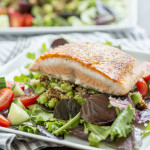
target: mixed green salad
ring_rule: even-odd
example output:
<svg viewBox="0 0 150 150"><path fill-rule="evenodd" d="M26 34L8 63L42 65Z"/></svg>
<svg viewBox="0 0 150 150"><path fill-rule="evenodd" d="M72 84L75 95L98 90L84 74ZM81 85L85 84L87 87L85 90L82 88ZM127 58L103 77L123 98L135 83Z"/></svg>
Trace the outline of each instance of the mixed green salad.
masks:
<svg viewBox="0 0 150 150"><path fill-rule="evenodd" d="M127 14L127 1L125 0L60 0L12 0L14 1L8 0L0 0L0 23L1 21L0 27L19 27L42 26L73 26L96 25L104 25L109 24L116 23L123 19Z"/></svg>
<svg viewBox="0 0 150 150"><path fill-rule="evenodd" d="M146 71L145 75L137 82L135 86L128 94L120 96L112 95L100 92L72 82L56 78L46 74L38 73L21 74L20 76L15 76L13 81L5 81L5 77L0 77L0 126L11 128L25 132L42 135L62 141L65 135L70 135L75 136L81 139L89 141L90 146L98 147L100 142L105 142L118 149L125 150L132 150L140 148L143 138L150 134L150 66L150 62L143 62L141 65ZM51 45L53 48L68 42L64 39L56 39ZM27 57L31 59L35 59L35 53L27 53ZM46 53L47 49L44 43L41 51ZM144 123L146 127L144 130L137 128L138 124L144 127ZM112 45L108 40L105 44ZM27 64L26 68L29 68Z"/></svg>

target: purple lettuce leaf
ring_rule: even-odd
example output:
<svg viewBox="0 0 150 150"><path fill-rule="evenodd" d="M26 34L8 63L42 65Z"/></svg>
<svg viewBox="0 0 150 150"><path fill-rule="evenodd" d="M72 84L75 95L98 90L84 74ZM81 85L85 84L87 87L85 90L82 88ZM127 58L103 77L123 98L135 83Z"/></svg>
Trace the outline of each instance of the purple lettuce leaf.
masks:
<svg viewBox="0 0 150 150"><path fill-rule="evenodd" d="M108 124L107 125L113 122L116 118L116 112L114 107L108 108L109 102L109 101L108 97L103 94L96 94L91 96L85 101L86 102L82 105L81 110L81 118L85 119L87 121L96 125L104 125Z"/></svg>
<svg viewBox="0 0 150 150"><path fill-rule="evenodd" d="M134 127L132 133L125 138L118 138L117 141L117 149L120 150L132 150L139 149L142 144L142 131L139 129Z"/></svg>
<svg viewBox="0 0 150 150"><path fill-rule="evenodd" d="M129 106L127 105L131 104L125 99L126 100L117 99L110 97L109 98L110 104L115 107L120 108L118 109L123 110L127 107Z"/></svg>
<svg viewBox="0 0 150 150"><path fill-rule="evenodd" d="M60 101L59 101L55 107L54 110L54 118L60 119L63 120L69 120L70 114L72 118L74 117L80 112L81 106L76 100L68 99L64 99Z"/></svg>
<svg viewBox="0 0 150 150"><path fill-rule="evenodd" d="M6 117L7 118L9 112L7 107L6 109L5 109L1 111L0 110L0 114Z"/></svg>
<svg viewBox="0 0 150 150"><path fill-rule="evenodd" d="M60 137L57 137L46 130L43 126L37 125L37 127L39 131L41 134L50 138L61 140L64 138Z"/></svg>
<svg viewBox="0 0 150 150"><path fill-rule="evenodd" d="M148 108L143 110L140 110L136 109L135 105L133 103L129 94L127 94L127 98L128 102L132 105L133 108L135 108L135 117L134 124L140 124L149 123L150 121L150 99L147 99L146 102L147 106L148 104Z"/></svg>
<svg viewBox="0 0 150 150"><path fill-rule="evenodd" d="M69 128L69 133L72 135L84 140L88 140L89 133L85 134L87 133L84 133L84 127L80 125L74 128L70 129Z"/></svg>

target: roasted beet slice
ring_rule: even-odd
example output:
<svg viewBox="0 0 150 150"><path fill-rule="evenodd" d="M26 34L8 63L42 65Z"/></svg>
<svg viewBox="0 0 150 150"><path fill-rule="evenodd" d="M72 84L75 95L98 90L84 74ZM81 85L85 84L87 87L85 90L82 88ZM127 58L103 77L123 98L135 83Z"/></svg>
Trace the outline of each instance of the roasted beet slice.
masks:
<svg viewBox="0 0 150 150"><path fill-rule="evenodd" d="M52 42L51 47L52 48L53 48L69 43L67 41L62 38L58 39L57 39Z"/></svg>
<svg viewBox="0 0 150 150"><path fill-rule="evenodd" d="M104 125L108 124L107 125L114 121L116 118L116 114L115 109L114 107L108 108L109 101L108 97L103 94L97 94L90 96L85 102L82 106L81 109L81 117L87 121L89 121L91 123L98 125Z"/></svg>
<svg viewBox="0 0 150 150"><path fill-rule="evenodd" d="M70 114L72 118L76 116L80 110L81 107L79 103L78 104L76 100L68 99L63 99L65 100L60 100L57 104L54 110L54 118L65 120L69 120Z"/></svg>
<svg viewBox="0 0 150 150"><path fill-rule="evenodd" d="M89 134L85 134L84 131L84 127L80 125L72 129L69 129L69 133L72 135L84 140L88 140L88 138Z"/></svg>

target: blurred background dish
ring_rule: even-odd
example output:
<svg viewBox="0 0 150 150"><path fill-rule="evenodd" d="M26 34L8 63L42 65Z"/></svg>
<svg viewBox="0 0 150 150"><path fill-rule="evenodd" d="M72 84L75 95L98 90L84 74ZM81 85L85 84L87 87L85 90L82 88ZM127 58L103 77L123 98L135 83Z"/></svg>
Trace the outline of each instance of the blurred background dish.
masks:
<svg viewBox="0 0 150 150"><path fill-rule="evenodd" d="M135 26L137 22L137 0L60 0L12 0L14 1L8 0L0 0L0 33L15 33L17 32L22 33L26 33L27 31L31 33L56 32L61 32L82 31L106 30L119 30L131 28Z"/></svg>

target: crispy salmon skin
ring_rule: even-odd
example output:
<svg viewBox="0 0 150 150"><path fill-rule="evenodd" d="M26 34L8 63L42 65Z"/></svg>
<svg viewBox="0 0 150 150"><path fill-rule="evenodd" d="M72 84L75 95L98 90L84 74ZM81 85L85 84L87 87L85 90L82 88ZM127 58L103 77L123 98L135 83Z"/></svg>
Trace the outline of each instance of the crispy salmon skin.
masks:
<svg viewBox="0 0 150 150"><path fill-rule="evenodd" d="M57 47L48 51L48 52L41 56L32 63L29 68L29 71L46 73L59 78L63 78L65 80L70 80L97 90L101 92L119 95L123 95L129 92L136 83L142 76L144 72L140 68L136 60L131 56L117 48L116 48L98 43L93 43L85 42L83 43L72 43Z"/></svg>

